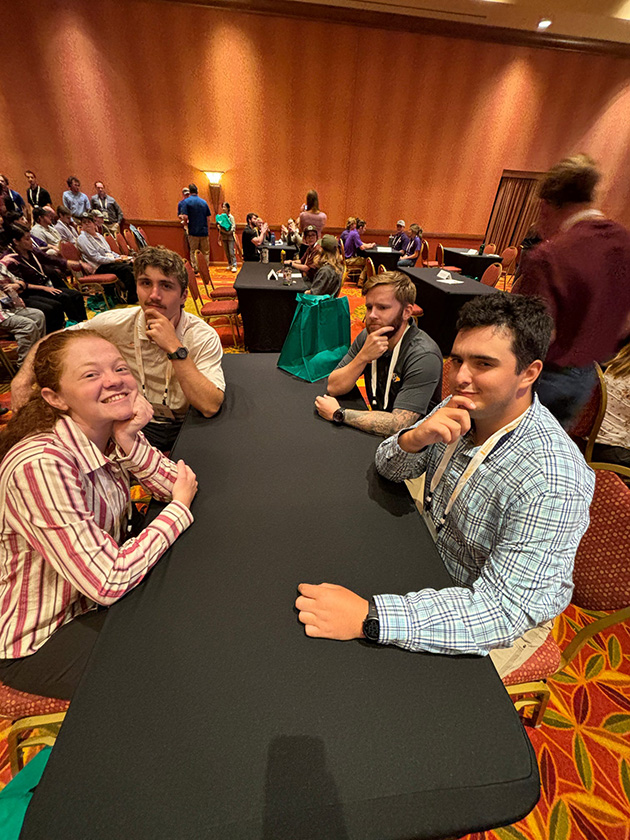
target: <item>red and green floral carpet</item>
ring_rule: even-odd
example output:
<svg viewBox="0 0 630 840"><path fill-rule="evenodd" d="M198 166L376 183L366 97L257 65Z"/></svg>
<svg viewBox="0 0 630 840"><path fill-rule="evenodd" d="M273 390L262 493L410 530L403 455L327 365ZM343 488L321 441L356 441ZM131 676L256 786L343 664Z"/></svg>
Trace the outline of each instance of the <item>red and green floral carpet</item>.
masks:
<svg viewBox="0 0 630 840"><path fill-rule="evenodd" d="M526 729L538 757L542 784L540 802L527 818L512 826L469 835L468 840L630 840L630 626L625 623L596 636L564 673L550 682L552 696L540 730ZM577 630L593 619L594 615L571 606L557 619L554 634L561 647L565 646ZM342 293L349 297L353 339L362 328L365 308L360 291L354 286L346 286ZM215 322L226 352L244 352L243 346L234 346L230 328ZM225 270L214 269L213 280L232 285L235 276ZM6 728L0 727L0 767L6 759ZM0 404L9 405L8 385L0 386ZM0 787L8 781L8 767L0 773ZM190 298L185 308L194 313L194 306Z"/></svg>

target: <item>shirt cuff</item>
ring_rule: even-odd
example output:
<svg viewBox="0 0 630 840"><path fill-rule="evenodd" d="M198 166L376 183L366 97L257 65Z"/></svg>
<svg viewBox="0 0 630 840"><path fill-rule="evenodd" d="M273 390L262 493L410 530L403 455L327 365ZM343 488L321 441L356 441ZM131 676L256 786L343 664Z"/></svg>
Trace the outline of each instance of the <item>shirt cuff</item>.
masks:
<svg viewBox="0 0 630 840"><path fill-rule="evenodd" d="M131 450L128 455L116 442L116 451L119 463L134 473L141 472L149 467L152 459L155 453L153 449L142 432L138 432Z"/></svg>
<svg viewBox="0 0 630 840"><path fill-rule="evenodd" d="M413 625L408 603L405 597L401 595L388 594L374 596L374 601L378 613L379 623L379 644L393 644L403 647L411 647L413 640Z"/></svg>

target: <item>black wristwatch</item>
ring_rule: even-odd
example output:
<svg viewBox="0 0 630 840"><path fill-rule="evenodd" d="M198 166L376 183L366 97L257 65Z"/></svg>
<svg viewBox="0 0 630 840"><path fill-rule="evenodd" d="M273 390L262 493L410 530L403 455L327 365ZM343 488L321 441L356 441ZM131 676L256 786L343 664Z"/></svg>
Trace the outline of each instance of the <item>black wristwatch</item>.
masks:
<svg viewBox="0 0 630 840"><path fill-rule="evenodd" d="M332 414L332 422L338 425L342 425L345 420L345 409L339 408Z"/></svg>
<svg viewBox="0 0 630 840"><path fill-rule="evenodd" d="M379 637L380 627L377 609L372 597L369 601L369 608L368 613L363 622L363 633L366 640L372 643L378 642Z"/></svg>
<svg viewBox="0 0 630 840"><path fill-rule="evenodd" d="M172 360L177 359L183 360L188 357L188 351L186 347L180 346L172 353L167 353L167 358Z"/></svg>

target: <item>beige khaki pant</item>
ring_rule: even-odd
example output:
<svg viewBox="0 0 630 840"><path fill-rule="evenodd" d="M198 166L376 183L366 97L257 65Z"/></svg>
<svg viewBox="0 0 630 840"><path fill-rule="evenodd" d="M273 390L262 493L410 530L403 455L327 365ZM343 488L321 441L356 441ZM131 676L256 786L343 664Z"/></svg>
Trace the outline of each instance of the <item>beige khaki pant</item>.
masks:
<svg viewBox="0 0 630 840"><path fill-rule="evenodd" d="M491 651L489 655L499 675L502 679L525 663L545 642L553 626L554 621L547 621L528 631L514 642L509 648L498 648Z"/></svg>
<svg viewBox="0 0 630 840"><path fill-rule="evenodd" d="M192 266L196 274L198 272L198 268L195 253L196 250L200 250L205 257L207 262L210 263L209 254L209 236L201 237L193 236L188 233L188 239L190 251L190 257Z"/></svg>

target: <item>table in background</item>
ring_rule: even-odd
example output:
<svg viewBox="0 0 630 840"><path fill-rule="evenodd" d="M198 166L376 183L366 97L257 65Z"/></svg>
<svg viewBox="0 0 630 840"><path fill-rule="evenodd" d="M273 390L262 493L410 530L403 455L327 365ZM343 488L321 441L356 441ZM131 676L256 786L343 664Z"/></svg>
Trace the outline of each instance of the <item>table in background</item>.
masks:
<svg viewBox="0 0 630 840"><path fill-rule="evenodd" d="M245 262L239 272L234 284L237 291L244 332L245 347L250 352L279 352L282 348L290 327L295 310L297 293L306 291L308 287L301 276L290 286L284 285L280 271L281 266L250 262ZM268 274L272 269L280 274L278 280L268 279Z"/></svg>
<svg viewBox="0 0 630 840"><path fill-rule="evenodd" d="M435 340L444 355L450 354L456 333L456 323L459 310L463 304L477 296L496 293L496 289L482 284L477 280L456 273L452 275L454 279L460 280L464 283L453 285L441 283L437 280L438 268L421 268L412 267L400 269L413 280L417 290L416 302L424 311L424 315L418 322L420 327Z"/></svg>
<svg viewBox="0 0 630 840"><path fill-rule="evenodd" d="M470 249L462 248L444 247L444 258L445 264L460 267L463 274L473 278L479 279L490 265L497 262L502 263L502 256L486 254L480 255L478 253L470 254L466 252Z"/></svg>
<svg viewBox="0 0 630 840"><path fill-rule="evenodd" d="M121 840L198 840L384 840L456 836L521 819L535 805L539 794L538 770L531 744L489 658L419 654L358 641L344 643L307 638L292 606L301 581L342 583L365 595L451 585L422 520L404 487L379 478L372 463L379 438L326 422L314 414L312 402L323 386L300 381L276 369L276 356L230 355L223 357L227 386L224 408L212 421L190 415L173 452L192 466L200 481L193 509L195 521L139 587L112 607L26 817L21 840Z"/></svg>
<svg viewBox="0 0 630 840"><path fill-rule="evenodd" d="M371 258L377 271L380 265L384 265L388 271L396 270L398 262L402 255L399 251L395 251L392 249L381 246L377 249L362 250L361 255L367 258Z"/></svg>
<svg viewBox="0 0 630 840"><path fill-rule="evenodd" d="M296 246L279 244L272 245L264 245L260 248L267 248L269 252L269 263L281 263L281 253L283 249L287 259L295 259L297 254L297 250Z"/></svg>

